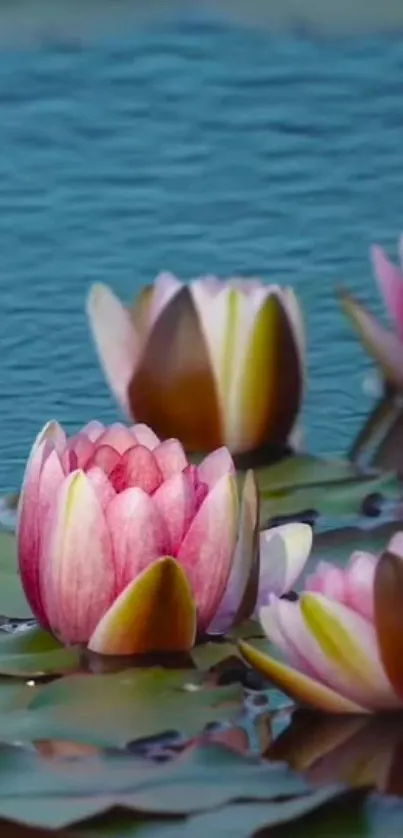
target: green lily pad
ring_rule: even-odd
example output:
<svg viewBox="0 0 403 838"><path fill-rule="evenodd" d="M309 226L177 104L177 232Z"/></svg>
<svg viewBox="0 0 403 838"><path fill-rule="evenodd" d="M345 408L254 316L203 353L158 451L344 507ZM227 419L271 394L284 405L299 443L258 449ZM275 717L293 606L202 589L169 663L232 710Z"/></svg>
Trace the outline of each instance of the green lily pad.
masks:
<svg viewBox="0 0 403 838"><path fill-rule="evenodd" d="M37 679L44 676L55 675L73 671L78 669L80 657L80 649L76 647L64 647L48 633L37 627L32 627L16 634L0 633L0 675L33 678Z"/></svg>
<svg viewBox="0 0 403 838"><path fill-rule="evenodd" d="M216 811L203 813L187 818L177 818L166 820L149 819L140 821L127 815L114 815L91 824L77 828L77 833L73 829L73 834L78 834L84 838L94 838L98 836L126 838L203 838L209 834L226 838L248 838L261 830L266 830L274 825L287 824L301 818L308 813L318 809L323 812L324 805L337 801L345 806L345 792L334 787L288 800L269 801L262 803L238 803L224 806Z"/></svg>
<svg viewBox="0 0 403 838"><path fill-rule="evenodd" d="M275 490L271 488L261 488L261 519L263 527L268 520L278 517L296 515L306 510L313 510L320 514L335 517L347 515L361 514L364 500L370 495L377 493L381 494L385 499L399 500L402 492L402 486L395 474L387 473L381 475L369 476L365 475L346 480L331 480Z"/></svg>
<svg viewBox="0 0 403 838"><path fill-rule="evenodd" d="M220 745L190 746L172 762L159 764L127 755L113 753L82 759L43 759L37 752L3 746L0 750L0 816L15 822L54 829L65 827L109 810L116 806L142 813L165 815L185 815L212 810L236 800L266 801L286 799L297 796L304 800L308 810L311 794L305 780L279 763L270 765L259 760L244 757Z"/></svg>
<svg viewBox="0 0 403 838"><path fill-rule="evenodd" d="M320 458L306 453L285 458L272 465L256 469L259 486L262 492L276 492L287 489L332 482L343 482L357 477L360 473L357 467L347 460L330 459Z"/></svg>
<svg viewBox="0 0 403 838"><path fill-rule="evenodd" d="M17 563L16 540L13 534L0 530L0 617L25 618L32 618L32 612L27 602L21 586L20 578L17 571Z"/></svg>
<svg viewBox="0 0 403 838"><path fill-rule="evenodd" d="M238 714L242 705L243 693L240 684L217 688L203 687L200 676L194 671L163 670L159 667L147 670L133 669L105 675L72 675L37 688L26 711L11 712L0 717L0 741L32 741L40 739L51 739L77 742L101 747L124 746L130 741L159 734L168 730L177 730L188 735L200 733L208 722L232 719Z"/></svg>

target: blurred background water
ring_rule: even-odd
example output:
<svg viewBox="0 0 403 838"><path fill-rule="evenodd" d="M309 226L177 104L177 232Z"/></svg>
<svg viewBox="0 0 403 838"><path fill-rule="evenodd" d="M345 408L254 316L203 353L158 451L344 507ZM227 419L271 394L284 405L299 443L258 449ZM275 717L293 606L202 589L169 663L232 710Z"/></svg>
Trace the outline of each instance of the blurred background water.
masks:
<svg viewBox="0 0 403 838"><path fill-rule="evenodd" d="M35 46L4 48L0 53L0 357L2 396L0 402L0 487L3 491L17 488L30 443L44 421L54 416L73 429L94 416L112 422L119 414L101 375L87 328L84 309L85 294L92 281L105 281L127 300L163 268L188 278L205 272L259 274L274 282L293 284L305 305L309 342L309 385L304 412L308 446L314 453L343 453L371 405L371 397L363 393L362 382L369 363L336 305L333 288L343 282L380 314L381 308L369 266L368 247L375 240L395 251L396 239L403 226L403 105L402 101L403 43L398 37L370 34L338 39L234 25L194 16L174 22L127 26L123 36L96 43L51 36Z"/></svg>

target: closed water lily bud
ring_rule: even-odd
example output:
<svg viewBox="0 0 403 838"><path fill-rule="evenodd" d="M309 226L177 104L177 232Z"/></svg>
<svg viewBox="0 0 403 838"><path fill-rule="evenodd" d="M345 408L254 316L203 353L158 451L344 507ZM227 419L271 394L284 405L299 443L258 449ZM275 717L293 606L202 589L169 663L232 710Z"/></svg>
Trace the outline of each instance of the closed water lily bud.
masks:
<svg viewBox="0 0 403 838"><path fill-rule="evenodd" d="M253 611L258 591L259 557L258 541L259 503L256 483L252 471L246 474L239 504L234 465L226 447L209 454L197 467L189 464L181 444L173 438L161 442L151 429L140 423L129 428L118 424L105 428L100 422L92 422L69 440L61 426L50 421L36 439L25 472L18 513L18 555L22 585L33 612L40 624L66 644L83 644L93 651L108 655L123 655L186 651L213 627L223 632Z"/></svg>
<svg viewBox="0 0 403 838"><path fill-rule="evenodd" d="M207 452L224 444L234 455L248 452L269 445L281 448L298 437L296 425L303 395L305 346L302 314L296 296L291 289L262 283L253 279L231 279L225 282L210 276L185 285L170 274L161 274L152 286L143 290L131 310L126 309L107 286L94 285L88 297L88 315L97 350L109 384L124 411L136 421L145 422L162 438L177 437L189 452Z"/></svg>

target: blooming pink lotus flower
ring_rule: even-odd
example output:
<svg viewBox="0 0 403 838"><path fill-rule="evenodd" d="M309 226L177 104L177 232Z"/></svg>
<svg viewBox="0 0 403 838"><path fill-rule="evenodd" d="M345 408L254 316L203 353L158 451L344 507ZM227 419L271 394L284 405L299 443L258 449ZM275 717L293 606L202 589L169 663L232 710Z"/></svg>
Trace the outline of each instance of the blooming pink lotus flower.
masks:
<svg viewBox="0 0 403 838"><path fill-rule="evenodd" d="M403 533L397 533L379 559L369 554L354 554L346 570L322 564L308 582L308 588L295 603L272 596L268 606L261 608L259 616L264 631L288 663L259 652L247 643L240 643L241 650L246 660L262 674L297 701L332 713L366 713L403 707Z"/></svg>
<svg viewBox="0 0 403 838"><path fill-rule="evenodd" d="M372 246L371 251L371 257L376 279L387 310L394 327L394 332L385 329L353 296L346 292L341 291L341 302L343 310L356 330L366 350L378 364L386 381L400 390L403 389L403 270L392 264L380 246ZM403 263L403 235L400 240L400 248L401 260Z"/></svg>
<svg viewBox="0 0 403 838"><path fill-rule="evenodd" d="M163 273L139 295L131 309L124 307L108 287L97 284L91 289L88 300L88 315L96 346L108 383L125 413L136 421L146 422L163 438L177 437L189 452L207 452L225 444L234 454L249 451L270 444L282 446L288 441L296 445L299 434L296 424L303 393L305 343L302 314L293 290L250 280L232 279L224 282L210 276L185 285L171 274Z"/></svg>
<svg viewBox="0 0 403 838"><path fill-rule="evenodd" d="M70 440L57 422L47 423L35 442L27 465L20 499L17 535L20 573L25 594L39 623L66 644L84 644L100 654L129 654L190 650L197 634L222 633L253 612L257 596L267 602L270 579L267 569L259 592L258 494L253 472L246 473L239 507L234 468L230 454L224 447L208 455L198 467L189 465L181 444L175 438L161 442L149 427L139 423L130 428L118 424L106 428L98 422L92 422ZM283 561L282 584L291 583L309 554L311 535L290 527L264 561ZM273 565L273 576L281 571Z"/></svg>

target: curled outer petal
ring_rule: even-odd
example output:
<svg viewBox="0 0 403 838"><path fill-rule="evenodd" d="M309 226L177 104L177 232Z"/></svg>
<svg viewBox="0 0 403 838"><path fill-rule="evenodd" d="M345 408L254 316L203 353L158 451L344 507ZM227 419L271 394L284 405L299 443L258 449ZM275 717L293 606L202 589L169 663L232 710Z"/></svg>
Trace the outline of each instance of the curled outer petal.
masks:
<svg viewBox="0 0 403 838"><path fill-rule="evenodd" d="M238 538L232 568L226 589L215 616L208 630L209 634L221 634L250 616L253 611L256 601L259 582L259 498L257 482L253 471L248 471L245 477L242 493Z"/></svg>
<svg viewBox="0 0 403 838"><path fill-rule="evenodd" d="M52 421L46 424L35 440L31 450L25 470L18 506L17 521L17 538L19 565L21 580L24 592L35 616L43 627L48 628L49 626L42 600L40 570L41 546L42 542L40 509L43 505L40 496L40 481L43 470L48 458L54 453L57 459L57 450L61 450L65 441L65 435L58 422Z"/></svg>
<svg viewBox="0 0 403 838"><path fill-rule="evenodd" d="M273 683L293 699L309 707L313 707L325 712L338 713L364 713L369 711L354 702L344 697L320 682L260 651L244 641L239 641L238 646L240 651L246 662L265 678Z"/></svg>
<svg viewBox="0 0 403 838"><path fill-rule="evenodd" d="M130 404L128 398L128 386L137 363L140 350L140 342L128 310L124 307L120 301L106 285L96 284L91 287L87 302L87 312L96 348L109 385L125 413L130 413Z"/></svg>
<svg viewBox="0 0 403 838"><path fill-rule="evenodd" d="M223 432L215 383L210 361L196 310L188 287L184 286L168 303L159 314L147 337L138 365L130 381L128 395L132 413L141 421L153 427L161 438L178 437L188 451L206 451L214 449L223 443Z"/></svg>
<svg viewBox="0 0 403 838"><path fill-rule="evenodd" d="M88 644L90 650L106 655L126 655L185 652L191 649L194 643L196 631L196 608L185 572L172 557L162 557L144 571L132 582L127 586L98 624Z"/></svg>
<svg viewBox="0 0 403 838"><path fill-rule="evenodd" d="M308 524L297 522L292 522L260 532L260 573L258 602L259 606L267 604L270 594L281 596L290 590L302 572L309 556L312 547L313 535L312 529Z"/></svg>

